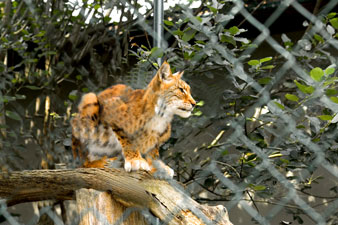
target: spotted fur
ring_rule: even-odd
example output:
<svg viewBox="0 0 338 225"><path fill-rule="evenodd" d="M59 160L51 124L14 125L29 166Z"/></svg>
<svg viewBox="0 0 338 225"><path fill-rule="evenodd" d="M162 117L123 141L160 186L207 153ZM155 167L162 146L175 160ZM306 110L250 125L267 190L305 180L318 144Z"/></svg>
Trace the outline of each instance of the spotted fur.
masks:
<svg viewBox="0 0 338 225"><path fill-rule="evenodd" d="M171 130L171 122L174 114L185 118L189 117L196 103L191 95L189 85L181 79L183 72L172 74L168 63L164 62L146 89L139 89L135 90L125 85L120 84L111 87L103 91L97 95L93 93L89 93L83 96L78 108L78 113L72 121L73 141L72 149L75 156L80 152L87 151L86 167L98 167L105 164L100 162L102 159L105 163L108 157L120 156L121 151L124 159L124 167L127 172L141 169L154 171L167 174L171 177L173 176L173 170L160 161L158 150L161 145L170 138Z"/></svg>

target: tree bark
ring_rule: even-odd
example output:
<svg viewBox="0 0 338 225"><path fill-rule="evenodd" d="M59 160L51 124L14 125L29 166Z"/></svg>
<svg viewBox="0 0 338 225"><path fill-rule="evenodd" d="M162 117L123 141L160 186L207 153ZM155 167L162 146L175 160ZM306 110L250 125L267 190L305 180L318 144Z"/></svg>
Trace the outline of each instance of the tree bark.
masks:
<svg viewBox="0 0 338 225"><path fill-rule="evenodd" d="M110 224L120 219L120 216L125 214L126 207L132 207L139 210L140 214L132 215L138 224L146 224L144 219L141 215L147 214L150 216L154 215L167 224L211 224L228 225L232 223L229 220L227 210L222 206L217 206L213 207L200 205L185 193L175 180L171 180L167 181L154 179L149 173L143 171L128 173L122 170L118 169L78 168L80 169L52 170L38 170L4 173L0 173L0 198L5 199L7 204L11 205L23 202L53 199L63 200L64 199L76 199L80 215L86 207L87 208L95 208L94 212L101 212ZM84 221L91 221L82 216L80 216L81 225L96 224ZM123 224L135 224L135 222L128 222L126 219ZM93 214L91 218L96 218L97 214ZM107 204L104 208L101 204ZM96 191L84 189L95 189ZM97 198L97 194L102 196Z"/></svg>

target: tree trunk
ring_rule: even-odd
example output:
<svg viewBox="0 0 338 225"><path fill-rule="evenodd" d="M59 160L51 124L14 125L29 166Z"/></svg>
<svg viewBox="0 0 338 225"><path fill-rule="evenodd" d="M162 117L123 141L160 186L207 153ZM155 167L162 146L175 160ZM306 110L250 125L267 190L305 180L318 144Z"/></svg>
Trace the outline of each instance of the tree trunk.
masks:
<svg viewBox="0 0 338 225"><path fill-rule="evenodd" d="M147 224L144 218L141 213L137 212L132 212L126 217L127 213L125 213L127 208L118 202L113 199L111 195L107 192L103 192L92 189L84 189L84 188L76 191L77 206L80 217L79 225L105 225L118 224L125 225L130 224L145 225Z"/></svg>

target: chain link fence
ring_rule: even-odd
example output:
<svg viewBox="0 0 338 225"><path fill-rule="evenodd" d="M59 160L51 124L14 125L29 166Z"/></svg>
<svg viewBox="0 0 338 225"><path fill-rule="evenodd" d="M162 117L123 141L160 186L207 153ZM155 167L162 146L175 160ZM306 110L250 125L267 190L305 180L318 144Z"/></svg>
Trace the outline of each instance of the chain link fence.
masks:
<svg viewBox="0 0 338 225"><path fill-rule="evenodd" d="M1 71L4 85L1 86L2 130L1 156L0 163L2 170L35 168L17 166L24 157L16 152L24 146L14 146L13 140L20 139L22 143L34 143L40 147L37 168L55 168L56 163L66 163L68 167L75 166L69 152L70 136L69 120L75 111L78 98L84 91L100 91L111 83L122 82L137 88L144 88L158 67L157 60L164 57L175 71L185 70L185 79L191 84L193 96L199 101L192 117L187 120L175 119L172 138L160 149L164 159L175 171L175 177L198 202L226 206L232 224L338 224L338 134L337 130L338 94L337 76L338 46L338 17L336 0L298 1L294 0L270 1L189 1L182 3L165 2L163 48L152 47L153 34L152 1L98 1L88 2L66 1L23 2L7 1L1 3L2 30L1 41ZM5 200L1 200L0 211L0 224L79 224L79 215L73 202L55 202L33 203L20 211L6 206ZM29 104L14 109L23 91L4 91L25 88L35 97L27 97ZM140 210L149 224L165 224L169 221L160 221L148 210ZM189 209L206 224L216 224L197 209ZM47 24L49 15L55 26L46 26L43 31L38 16ZM36 24L29 22L27 14L35 16ZM43 56L45 68L38 68L38 64ZM13 63L17 53L24 60ZM41 116L38 106L42 105L44 100L44 111ZM31 209L30 217L23 214ZM44 95L38 95L33 91L41 91ZM11 130L12 123L19 128ZM23 136L24 132L30 133L29 137ZM33 50L28 47L35 42ZM102 224L108 224L104 218ZM124 217L117 222L122 223Z"/></svg>

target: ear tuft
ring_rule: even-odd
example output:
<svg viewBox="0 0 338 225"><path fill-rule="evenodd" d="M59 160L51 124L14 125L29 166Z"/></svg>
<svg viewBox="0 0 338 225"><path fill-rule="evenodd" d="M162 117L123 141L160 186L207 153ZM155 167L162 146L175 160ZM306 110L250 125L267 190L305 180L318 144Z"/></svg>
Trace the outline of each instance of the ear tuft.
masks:
<svg viewBox="0 0 338 225"><path fill-rule="evenodd" d="M172 75L170 67L170 66L165 60L161 66L157 73L158 73L159 79L160 81L164 80L162 81L168 81Z"/></svg>
<svg viewBox="0 0 338 225"><path fill-rule="evenodd" d="M172 75L175 76L179 79L181 79L184 73L184 71L178 71L180 72L176 72L176 73Z"/></svg>

